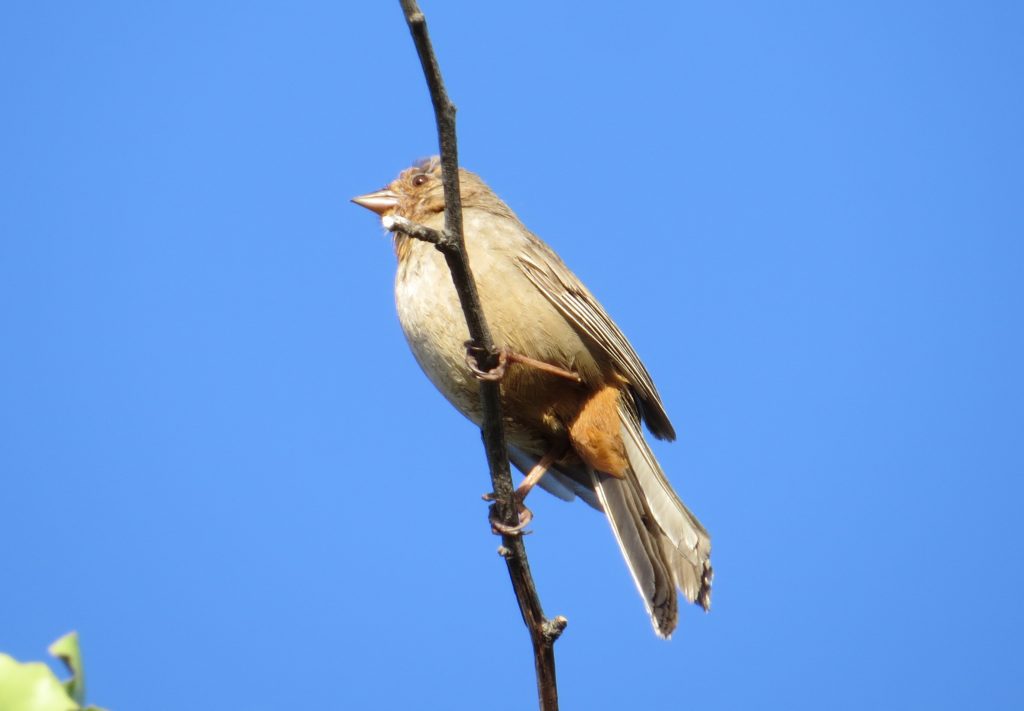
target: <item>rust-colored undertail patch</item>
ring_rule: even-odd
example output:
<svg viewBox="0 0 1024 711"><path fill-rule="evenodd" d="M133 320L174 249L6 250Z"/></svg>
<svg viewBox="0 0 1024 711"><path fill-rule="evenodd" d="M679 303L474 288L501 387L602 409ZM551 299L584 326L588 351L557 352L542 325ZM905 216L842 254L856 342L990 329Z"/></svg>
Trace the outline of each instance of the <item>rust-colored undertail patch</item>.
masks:
<svg viewBox="0 0 1024 711"><path fill-rule="evenodd" d="M619 420L618 405L621 393L618 387L611 385L606 385L591 395L584 403L575 419L569 425L569 434L571 443L581 459L596 470L618 478L624 478L629 465L621 435L621 425Z"/></svg>

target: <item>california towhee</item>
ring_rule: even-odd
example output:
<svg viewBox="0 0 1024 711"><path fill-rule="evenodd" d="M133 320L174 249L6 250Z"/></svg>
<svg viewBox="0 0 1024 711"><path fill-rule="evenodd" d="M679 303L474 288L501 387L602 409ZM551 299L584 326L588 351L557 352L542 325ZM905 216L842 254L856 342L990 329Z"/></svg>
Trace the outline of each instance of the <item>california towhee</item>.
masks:
<svg viewBox="0 0 1024 711"><path fill-rule="evenodd" d="M688 600L709 609L712 576L709 535L672 489L641 432L641 417L656 438L671 440L676 436L649 373L624 335L585 286L547 245L533 235L478 176L462 169L460 179L466 248L484 312L506 364L500 387L511 461L528 476L516 493L522 499L534 482L567 502L578 496L593 507L605 512L658 635L668 637L677 625L677 586ZM467 328L444 256L431 244L395 232L394 245L398 263L395 288L398 316L414 356L430 380L459 411L479 426L482 420L477 376L466 357ZM435 157L405 170L387 188L352 200L382 216L399 216L435 229L443 229L444 198L439 161Z"/></svg>

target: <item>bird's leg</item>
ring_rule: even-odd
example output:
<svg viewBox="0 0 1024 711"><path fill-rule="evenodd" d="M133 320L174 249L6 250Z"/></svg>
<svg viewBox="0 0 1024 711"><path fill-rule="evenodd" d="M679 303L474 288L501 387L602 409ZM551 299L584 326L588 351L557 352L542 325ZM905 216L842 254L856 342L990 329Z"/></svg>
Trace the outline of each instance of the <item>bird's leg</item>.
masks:
<svg viewBox="0 0 1024 711"><path fill-rule="evenodd" d="M525 501L526 497L532 489L549 469L559 456L560 450L556 449L551 449L534 465L515 491L515 497L520 504Z"/></svg>
<svg viewBox="0 0 1024 711"><path fill-rule="evenodd" d="M504 377L509 362L518 363L554 375L565 378L577 383L582 382L582 378L578 373L502 348L498 352L498 365L490 371L481 371L476 363L476 356L481 348L470 341L465 344L467 348L466 362L473 374L478 380L487 381L495 381L500 380Z"/></svg>
<svg viewBox="0 0 1024 711"><path fill-rule="evenodd" d="M515 491L513 497L517 507L519 519L518 525L510 526L496 520L492 512L489 518L494 533L501 535L522 535L524 528L533 520L533 513L523 504L526 497L560 455L558 449L552 449L545 454L531 469ZM494 500L494 494L484 495L484 500Z"/></svg>
<svg viewBox="0 0 1024 711"><path fill-rule="evenodd" d="M506 357L508 361L522 364L542 371L551 374L571 380L577 383L582 383L582 378L578 373L558 367L542 361L538 360L513 352L508 352Z"/></svg>

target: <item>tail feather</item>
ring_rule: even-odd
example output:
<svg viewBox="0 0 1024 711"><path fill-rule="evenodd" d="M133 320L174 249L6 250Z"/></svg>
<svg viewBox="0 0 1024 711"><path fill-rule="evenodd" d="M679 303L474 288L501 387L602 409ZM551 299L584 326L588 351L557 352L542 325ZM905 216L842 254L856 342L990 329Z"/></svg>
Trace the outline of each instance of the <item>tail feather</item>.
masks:
<svg viewBox="0 0 1024 711"><path fill-rule="evenodd" d="M711 582L713 573L710 563L710 538L705 529L675 494L642 435L635 413L623 402L619 408L622 436L630 466L623 480L598 472L592 472L594 486L658 635L668 638L675 629L678 615L676 589L680 589L688 601L697 603L706 610L710 607Z"/></svg>
<svg viewBox="0 0 1024 711"><path fill-rule="evenodd" d="M670 636L676 625L678 614L678 605L673 575L666 563L659 536L641 492L628 481L618 479L599 472L592 472L595 487L616 538L657 634L665 638Z"/></svg>

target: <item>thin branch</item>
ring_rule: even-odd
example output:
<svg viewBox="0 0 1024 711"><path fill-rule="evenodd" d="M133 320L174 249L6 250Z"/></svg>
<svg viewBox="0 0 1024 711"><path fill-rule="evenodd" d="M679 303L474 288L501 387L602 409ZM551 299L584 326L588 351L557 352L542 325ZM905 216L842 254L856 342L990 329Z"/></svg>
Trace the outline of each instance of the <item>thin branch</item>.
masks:
<svg viewBox="0 0 1024 711"><path fill-rule="evenodd" d="M441 251L451 251L458 252L459 248L451 234L445 230L438 230L409 220L397 215L393 216L389 215L382 218L382 225L387 231L399 232L413 238L432 243Z"/></svg>
<svg viewBox="0 0 1024 711"><path fill-rule="evenodd" d="M435 243L442 252L452 276L472 341L479 370L486 372L498 366L498 352L485 319L466 253L463 231L455 119L456 109L448 97L427 30L425 17L414 0L400 0L427 82L435 114L441 158L442 180L445 198L445 231L423 232L395 220L392 227L412 237ZM545 618L529 567L525 546L520 535L503 535L499 552L505 560L524 622L528 628L533 646L540 711L557 711L558 701L553 645L567 624L565 617ZM519 522L504 431L498 381L479 383L484 416L481 429L495 498L492 516L506 526L513 527Z"/></svg>

